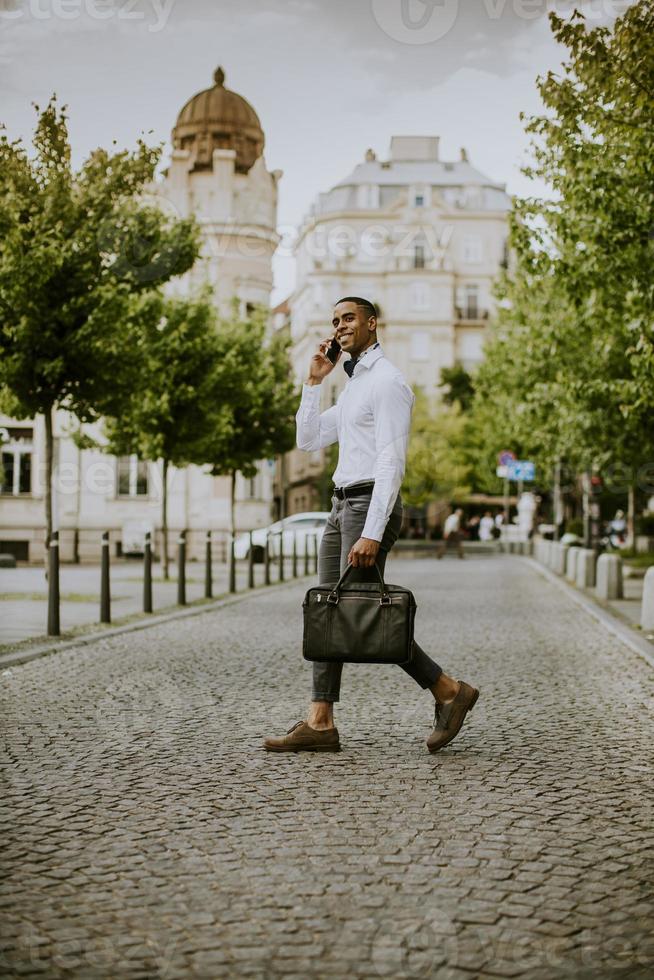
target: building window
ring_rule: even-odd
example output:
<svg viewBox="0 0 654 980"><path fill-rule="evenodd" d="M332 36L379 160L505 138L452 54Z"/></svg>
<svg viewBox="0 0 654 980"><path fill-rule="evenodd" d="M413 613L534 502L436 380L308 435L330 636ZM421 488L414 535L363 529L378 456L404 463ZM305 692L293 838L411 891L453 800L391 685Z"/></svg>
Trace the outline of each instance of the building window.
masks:
<svg viewBox="0 0 654 980"><path fill-rule="evenodd" d="M416 194L414 198L414 207L424 207L425 201L424 194Z"/></svg>
<svg viewBox="0 0 654 980"><path fill-rule="evenodd" d="M128 456L118 457L116 473L117 491L118 496L134 497L139 496L148 496L148 466L147 461L139 460L135 453Z"/></svg>
<svg viewBox="0 0 654 980"><path fill-rule="evenodd" d="M33 429L10 428L3 431L4 441L2 447L2 452L0 476L0 493L4 495L18 495L31 493L32 451Z"/></svg>
<svg viewBox="0 0 654 980"><path fill-rule="evenodd" d="M482 240L480 236L476 235L465 235L463 241L463 259L466 264L476 264L482 262Z"/></svg>
<svg viewBox="0 0 654 980"><path fill-rule="evenodd" d="M477 285L466 285L464 289L464 318L470 320L479 318L479 290Z"/></svg>
<svg viewBox="0 0 654 980"><path fill-rule="evenodd" d="M412 310L427 310L429 307L429 287L427 283L423 282L411 283L410 290L410 305Z"/></svg>
<svg viewBox="0 0 654 980"><path fill-rule="evenodd" d="M425 269L425 249L424 245L418 244L414 246L413 268L417 269Z"/></svg>
<svg viewBox="0 0 654 980"><path fill-rule="evenodd" d="M415 331L411 334L410 349L410 354L411 360L418 361L429 361L429 336L427 332L423 331Z"/></svg>

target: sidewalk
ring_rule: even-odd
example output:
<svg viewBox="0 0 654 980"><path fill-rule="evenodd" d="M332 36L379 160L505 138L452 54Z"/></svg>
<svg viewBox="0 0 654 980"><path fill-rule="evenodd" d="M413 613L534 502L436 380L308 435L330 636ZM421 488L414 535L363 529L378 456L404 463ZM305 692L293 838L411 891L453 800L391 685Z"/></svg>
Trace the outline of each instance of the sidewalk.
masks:
<svg viewBox="0 0 654 980"><path fill-rule="evenodd" d="M43 566L22 566L15 569L0 569L0 647L27 639L45 636L47 625L47 582ZM62 565L60 569L61 632L100 622L100 565ZM113 561L110 574L112 622L143 612L143 561ZM170 581L163 581L161 567L159 563L153 565L153 613L174 607L177 602L177 569L175 563L170 563ZM204 563L189 562L186 567L186 582L187 602L204 598ZM213 596L219 596L228 592L228 566L224 563L213 563ZM246 562L237 562L237 591L247 589L248 571ZM255 586L264 583L264 564L254 564ZM278 560L271 563L271 583L279 580ZM288 558L285 562L285 578L291 578L293 561ZM304 557L298 559L298 571L303 574Z"/></svg>
<svg viewBox="0 0 654 980"><path fill-rule="evenodd" d="M65 651L0 672L0 712L5 728L5 792L0 808L2 851L0 974L5 978L187 980L434 977L438 980L649 978L654 970L654 838L651 819L654 670L524 560L502 555L459 560L390 560L387 578L413 588L418 602L416 638L449 672L480 687L480 700L453 745L431 757L424 746L433 713L430 697L399 669L346 664L337 718L343 749L338 755L268 755L260 748L263 735L283 732L304 714L311 669L301 658L301 603L307 582L252 593L236 604Z"/></svg>

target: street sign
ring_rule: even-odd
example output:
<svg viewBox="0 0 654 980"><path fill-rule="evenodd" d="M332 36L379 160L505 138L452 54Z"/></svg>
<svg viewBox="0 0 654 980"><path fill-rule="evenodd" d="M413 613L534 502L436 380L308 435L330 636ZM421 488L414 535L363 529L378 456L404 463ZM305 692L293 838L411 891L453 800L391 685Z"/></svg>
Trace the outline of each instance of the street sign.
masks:
<svg viewBox="0 0 654 980"><path fill-rule="evenodd" d="M508 475L509 467L506 465L499 465L496 469L496 477L503 479L507 479Z"/></svg>
<svg viewBox="0 0 654 980"><path fill-rule="evenodd" d="M530 461L516 460L508 465L508 480L528 482L535 480L535 464Z"/></svg>
<svg viewBox="0 0 654 980"><path fill-rule="evenodd" d="M498 464L501 466L508 466L512 462L516 460L516 455L511 451L506 450L502 451L498 455Z"/></svg>

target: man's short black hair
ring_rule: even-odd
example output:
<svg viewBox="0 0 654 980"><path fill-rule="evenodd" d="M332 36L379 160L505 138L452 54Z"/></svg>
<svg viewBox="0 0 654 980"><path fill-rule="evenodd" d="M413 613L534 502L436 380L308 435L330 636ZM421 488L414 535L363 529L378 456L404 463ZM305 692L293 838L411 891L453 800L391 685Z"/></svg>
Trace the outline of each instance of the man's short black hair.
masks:
<svg viewBox="0 0 654 980"><path fill-rule="evenodd" d="M351 302L365 309L368 318L373 317L378 318L378 313L374 304L366 299L354 296L348 296L339 300L335 305L345 302Z"/></svg>

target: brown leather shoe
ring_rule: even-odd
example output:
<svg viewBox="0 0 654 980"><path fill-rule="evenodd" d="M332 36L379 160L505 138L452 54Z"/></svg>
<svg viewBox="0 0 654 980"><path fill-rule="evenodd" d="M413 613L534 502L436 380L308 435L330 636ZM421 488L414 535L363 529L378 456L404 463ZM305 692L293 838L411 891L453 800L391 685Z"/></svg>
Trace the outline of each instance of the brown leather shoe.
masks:
<svg viewBox="0 0 654 980"><path fill-rule="evenodd" d="M267 751L287 752L308 751L340 751L339 733L336 727L325 730L316 730L312 728L304 721L299 721L289 730L286 735L278 738L270 737L265 739L263 745Z"/></svg>
<svg viewBox="0 0 654 980"><path fill-rule="evenodd" d="M431 753L436 752L453 740L460 730L466 715L474 707L479 695L479 691L460 680L460 688L454 699L450 702L442 704L437 703L435 709L434 728L426 742L428 748Z"/></svg>

